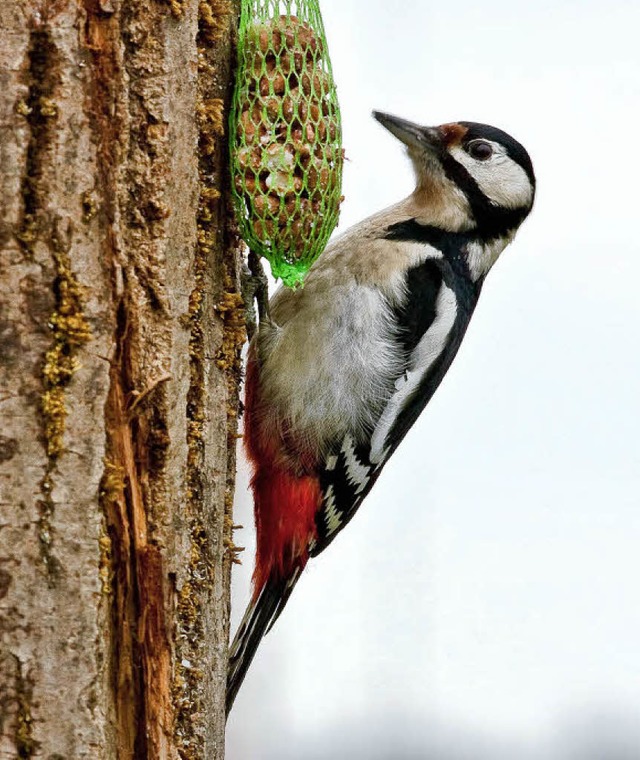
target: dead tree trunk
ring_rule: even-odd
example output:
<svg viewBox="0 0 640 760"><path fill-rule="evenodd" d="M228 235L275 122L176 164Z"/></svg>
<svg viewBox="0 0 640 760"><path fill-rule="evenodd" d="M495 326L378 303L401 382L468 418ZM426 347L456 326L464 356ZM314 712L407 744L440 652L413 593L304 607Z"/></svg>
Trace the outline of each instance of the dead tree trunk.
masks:
<svg viewBox="0 0 640 760"><path fill-rule="evenodd" d="M222 758L224 753L224 695L228 622L231 524L240 352L245 332L238 286L239 248L228 218L225 125L237 9L234 0L4 0L0 12L0 758Z"/></svg>

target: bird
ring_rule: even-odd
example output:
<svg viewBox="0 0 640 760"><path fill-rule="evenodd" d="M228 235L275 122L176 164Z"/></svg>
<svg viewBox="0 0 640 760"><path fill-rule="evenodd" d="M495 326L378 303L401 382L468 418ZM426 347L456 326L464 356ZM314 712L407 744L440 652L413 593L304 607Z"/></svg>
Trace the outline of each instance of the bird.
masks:
<svg viewBox="0 0 640 760"><path fill-rule="evenodd" d="M282 612L309 559L323 552L353 517L385 466L440 385L462 342L487 274L532 209L537 185L532 162L525 148L505 131L483 123L460 121L429 128L387 113L373 111L373 117L405 146L416 176L415 189L408 197L359 223L332 241L309 271L302 289L279 288L270 301L270 319L263 319L249 347L245 383L244 444L253 472L252 481L257 544L252 598L229 651L226 704L229 713L260 642Z"/></svg>

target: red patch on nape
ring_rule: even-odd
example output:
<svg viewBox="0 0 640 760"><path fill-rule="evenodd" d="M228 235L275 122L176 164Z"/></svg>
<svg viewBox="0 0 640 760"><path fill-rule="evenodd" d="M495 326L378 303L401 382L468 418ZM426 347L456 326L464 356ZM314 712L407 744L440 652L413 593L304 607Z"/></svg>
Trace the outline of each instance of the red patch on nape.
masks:
<svg viewBox="0 0 640 760"><path fill-rule="evenodd" d="M298 477L282 469L268 466L258 467L252 481L257 537L256 564L253 578L255 599L268 579L282 579L290 577L296 568L304 569L309 557L308 550L309 542L317 536L315 517L321 503L321 489L318 477L307 475Z"/></svg>
<svg viewBox="0 0 640 760"><path fill-rule="evenodd" d="M442 136L443 141L446 147L450 147L457 144L461 143L468 130L467 128L457 123L449 123L440 126L438 129Z"/></svg>

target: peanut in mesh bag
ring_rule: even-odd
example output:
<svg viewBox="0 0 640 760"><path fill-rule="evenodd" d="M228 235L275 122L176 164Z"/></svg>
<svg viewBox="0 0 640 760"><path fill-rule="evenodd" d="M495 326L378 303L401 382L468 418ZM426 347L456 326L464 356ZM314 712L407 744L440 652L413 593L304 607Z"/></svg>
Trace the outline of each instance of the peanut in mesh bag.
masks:
<svg viewBox="0 0 640 760"><path fill-rule="evenodd" d="M242 235L252 249L270 261L273 274L292 286L300 283L308 269L324 248L337 222L341 197L341 181L343 160L340 115L322 23L317 2L281 2L244 2L240 22L238 71L231 116L231 159L235 207Z"/></svg>

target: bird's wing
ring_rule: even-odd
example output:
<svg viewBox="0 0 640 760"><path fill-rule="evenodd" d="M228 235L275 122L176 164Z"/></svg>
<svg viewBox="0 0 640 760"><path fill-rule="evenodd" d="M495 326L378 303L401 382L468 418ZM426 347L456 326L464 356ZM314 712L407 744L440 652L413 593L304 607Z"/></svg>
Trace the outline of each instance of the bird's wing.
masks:
<svg viewBox="0 0 640 760"><path fill-rule="evenodd" d="M311 555L319 554L351 519L377 479L383 467L427 404L447 371L460 345L479 294L454 272L445 257L431 257L406 272L405 297L400 305L393 307L397 338L404 353L403 367L396 380L395 387L367 440L357 440L350 433L335 442L326 455L319 474L323 497L322 506L316 516L317 538L310 548Z"/></svg>

